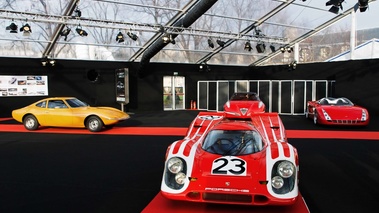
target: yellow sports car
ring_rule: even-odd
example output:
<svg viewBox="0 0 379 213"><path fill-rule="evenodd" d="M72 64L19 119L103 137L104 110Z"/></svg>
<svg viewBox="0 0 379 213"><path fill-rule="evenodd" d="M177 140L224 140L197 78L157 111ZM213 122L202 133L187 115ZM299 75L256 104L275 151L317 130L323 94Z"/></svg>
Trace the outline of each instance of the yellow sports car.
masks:
<svg viewBox="0 0 379 213"><path fill-rule="evenodd" d="M53 98L47 98L34 103L28 106L18 109L12 111L12 117L17 121L23 123L26 129L31 130L36 130L39 126L60 127L86 128L92 132L97 132L107 127L110 128L119 122L131 118L128 114L115 108L109 107L92 107L74 97L57 97Z"/></svg>

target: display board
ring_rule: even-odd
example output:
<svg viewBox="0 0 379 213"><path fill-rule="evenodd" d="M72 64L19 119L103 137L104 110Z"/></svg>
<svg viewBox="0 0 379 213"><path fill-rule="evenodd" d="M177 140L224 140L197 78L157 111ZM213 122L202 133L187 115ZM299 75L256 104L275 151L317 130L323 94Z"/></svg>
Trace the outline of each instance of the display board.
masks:
<svg viewBox="0 0 379 213"><path fill-rule="evenodd" d="M39 76L41 75L36 76L30 75L26 76L16 75L0 75L0 97L5 97L28 96L48 96L48 80L47 76Z"/></svg>
<svg viewBox="0 0 379 213"><path fill-rule="evenodd" d="M120 103L127 104L129 103L129 89L128 72L128 68L123 68L121 69L117 69L115 73L116 80L116 101Z"/></svg>

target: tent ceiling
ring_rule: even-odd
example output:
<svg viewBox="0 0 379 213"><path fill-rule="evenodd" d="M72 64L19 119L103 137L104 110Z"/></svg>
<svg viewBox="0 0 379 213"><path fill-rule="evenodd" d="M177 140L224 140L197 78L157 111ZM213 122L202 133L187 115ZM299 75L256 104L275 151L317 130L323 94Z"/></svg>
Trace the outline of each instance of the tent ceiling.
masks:
<svg viewBox="0 0 379 213"><path fill-rule="evenodd" d="M4 48L0 52L0 56L67 59L110 60L120 61L192 63L222 64L229 65L261 65L269 63L269 59L280 55L279 46L293 46L306 40L313 36L322 34L327 28L330 33L338 30L349 31L351 20L344 17L351 16L357 4L358 0L343 1L343 8L336 14L328 11L331 7L324 4L328 1L312 0L252 0L248 1L240 0L170 0L16 0L7 0L0 4L0 26L7 30L0 31L0 42ZM31 26L32 32L26 36L19 30L26 22ZM11 33L8 27L12 22L18 26L17 33ZM116 36L120 31L125 37L123 42L116 41ZM89 36L80 36L75 30L82 29L87 32ZM171 41L164 43L161 38L166 34L171 36ZM139 37L135 40L130 39L126 33L134 33ZM260 44L265 44L264 52L259 52L256 47ZM61 32L67 28L71 30L66 39ZM251 51L247 50L243 47L248 41L251 45ZM376 0L370 0L369 6L378 6ZM356 16L362 16L366 13L371 13L370 9L363 13L356 12ZM80 10L81 17L75 16L75 10ZM214 48L209 47L209 41L213 42ZM218 45L217 40L222 41L223 45ZM287 58L296 57L290 54ZM276 51L270 50L271 45Z"/></svg>

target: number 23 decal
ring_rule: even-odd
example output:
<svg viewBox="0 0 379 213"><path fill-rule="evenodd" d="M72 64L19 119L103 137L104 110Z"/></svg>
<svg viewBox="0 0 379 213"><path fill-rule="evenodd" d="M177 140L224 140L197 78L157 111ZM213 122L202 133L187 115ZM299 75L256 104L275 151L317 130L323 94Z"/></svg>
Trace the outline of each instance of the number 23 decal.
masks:
<svg viewBox="0 0 379 213"><path fill-rule="evenodd" d="M247 167L246 161L243 160L239 158L232 156L226 156L217 159L213 161L212 168L212 174L217 175L235 175L246 176L246 165Z"/></svg>

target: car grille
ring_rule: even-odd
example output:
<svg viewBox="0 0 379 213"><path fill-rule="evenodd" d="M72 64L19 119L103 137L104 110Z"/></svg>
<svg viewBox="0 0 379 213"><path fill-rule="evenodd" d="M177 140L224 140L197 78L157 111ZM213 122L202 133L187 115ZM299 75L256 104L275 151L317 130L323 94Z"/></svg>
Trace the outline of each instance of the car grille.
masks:
<svg viewBox="0 0 379 213"><path fill-rule="evenodd" d="M358 120L330 120L332 121L328 121L336 124L355 124L364 123L364 121Z"/></svg>
<svg viewBox="0 0 379 213"><path fill-rule="evenodd" d="M251 203L252 201L252 197L251 195L247 195L229 194L211 193L203 193L203 199L207 201L215 201L232 202Z"/></svg>
<svg viewBox="0 0 379 213"><path fill-rule="evenodd" d="M249 204L253 203L258 204L263 204L268 202L268 198L266 196L258 195L254 195L254 200L252 195L233 194L213 193L203 193L203 199L206 201L213 202L234 203Z"/></svg>

